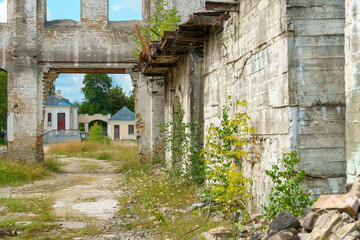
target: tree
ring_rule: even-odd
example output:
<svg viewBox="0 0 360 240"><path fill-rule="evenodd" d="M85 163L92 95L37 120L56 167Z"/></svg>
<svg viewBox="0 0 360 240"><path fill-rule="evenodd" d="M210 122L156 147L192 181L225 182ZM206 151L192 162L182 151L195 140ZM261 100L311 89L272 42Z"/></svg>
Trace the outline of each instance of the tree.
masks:
<svg viewBox="0 0 360 240"><path fill-rule="evenodd" d="M125 94L122 88L118 86L115 86L109 90L108 97L108 99L112 115L116 113L118 111L124 106L128 107L129 103L128 97Z"/></svg>
<svg viewBox="0 0 360 240"><path fill-rule="evenodd" d="M55 82L52 82L51 85L49 92L50 94L55 95L56 89Z"/></svg>
<svg viewBox="0 0 360 240"><path fill-rule="evenodd" d="M89 114L101 113L102 114L107 114L111 112L110 105L108 100L109 96L109 92L112 86L113 81L108 75L104 74L86 74L83 81L84 87L80 88L85 97L86 101L85 100L87 106L86 110L87 110Z"/></svg>
<svg viewBox="0 0 360 240"><path fill-rule="evenodd" d="M7 125L7 73L3 71L0 71L0 130L2 129L6 129Z"/></svg>

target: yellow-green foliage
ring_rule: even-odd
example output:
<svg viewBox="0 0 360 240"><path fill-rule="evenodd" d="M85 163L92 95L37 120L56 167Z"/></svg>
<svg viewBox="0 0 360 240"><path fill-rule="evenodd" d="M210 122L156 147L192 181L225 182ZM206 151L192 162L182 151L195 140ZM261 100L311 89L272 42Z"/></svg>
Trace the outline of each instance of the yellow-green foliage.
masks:
<svg viewBox="0 0 360 240"><path fill-rule="evenodd" d="M214 194L221 203L223 203L223 211L230 212L238 211L239 207L244 210L246 204L244 201L248 198L252 196L249 191L248 187L251 182L251 178L244 177L242 172L239 170L235 164L232 164L230 168L228 169L226 174L228 182L228 185L220 184L218 183L213 185L212 188Z"/></svg>
<svg viewBox="0 0 360 240"><path fill-rule="evenodd" d="M248 154L245 148L248 145L250 134L254 133L254 128L250 127L248 123L250 117L244 112L247 106L247 102L245 101L236 101L235 104L231 103L226 103L222 107L222 114L220 118L220 125L211 124L206 138L206 142L204 150L207 178L209 181L209 189L204 189L208 196L212 195L214 199L218 202L223 211L245 211L246 199L251 196L249 189L249 185L252 179L244 177L241 170L242 162L246 159ZM232 109L234 113L234 118L229 117ZM227 99L230 101L231 97Z"/></svg>

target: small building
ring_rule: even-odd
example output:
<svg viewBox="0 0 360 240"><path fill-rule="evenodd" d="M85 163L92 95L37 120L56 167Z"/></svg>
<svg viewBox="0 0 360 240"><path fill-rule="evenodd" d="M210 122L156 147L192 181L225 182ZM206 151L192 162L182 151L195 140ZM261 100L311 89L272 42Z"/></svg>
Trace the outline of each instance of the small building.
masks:
<svg viewBox="0 0 360 240"><path fill-rule="evenodd" d="M57 90L56 96L49 94L49 96L45 103L45 110L44 129L44 133L53 130L71 130L78 129L78 123L77 119L78 113L78 107L70 102L68 99L61 97L61 91Z"/></svg>
<svg viewBox="0 0 360 240"><path fill-rule="evenodd" d="M124 107L115 114L108 120L108 136L113 140L136 140L135 118L135 113L130 110L126 107Z"/></svg>

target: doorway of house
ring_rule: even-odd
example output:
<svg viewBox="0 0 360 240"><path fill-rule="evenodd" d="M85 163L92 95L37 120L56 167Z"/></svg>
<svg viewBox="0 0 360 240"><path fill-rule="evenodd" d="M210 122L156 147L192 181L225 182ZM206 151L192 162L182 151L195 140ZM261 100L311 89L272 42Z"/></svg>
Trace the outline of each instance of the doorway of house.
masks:
<svg viewBox="0 0 360 240"><path fill-rule="evenodd" d="M115 125L114 128L114 140L119 140L120 138L120 130L119 125Z"/></svg>
<svg viewBox="0 0 360 240"><path fill-rule="evenodd" d="M58 130L64 130L66 129L65 122L65 113L58 113L57 117L58 119Z"/></svg>

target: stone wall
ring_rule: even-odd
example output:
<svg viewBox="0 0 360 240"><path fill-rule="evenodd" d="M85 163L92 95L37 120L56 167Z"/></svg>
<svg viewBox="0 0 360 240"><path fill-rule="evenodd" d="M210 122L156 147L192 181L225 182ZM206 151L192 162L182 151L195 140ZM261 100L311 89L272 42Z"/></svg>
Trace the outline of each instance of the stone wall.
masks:
<svg viewBox="0 0 360 240"><path fill-rule="evenodd" d="M345 39L345 47L346 65L345 69L346 99L346 145L347 149L346 153L348 182L353 182L356 176L360 174L360 99L360 46L360 12L360 2L355 0L346 0L346 16Z"/></svg>

